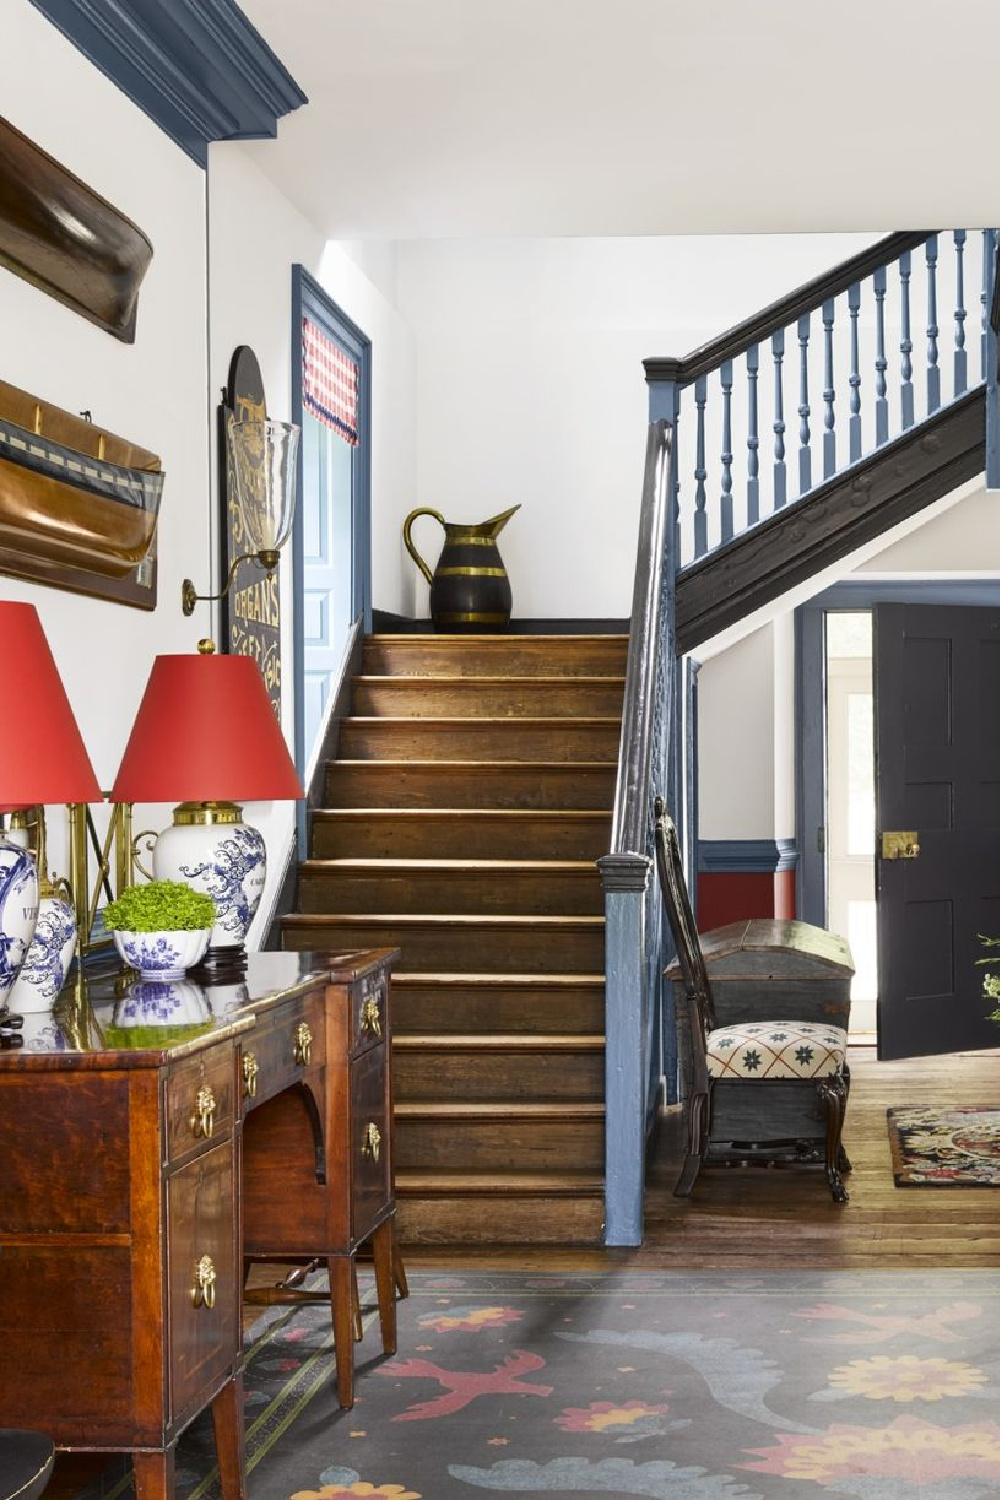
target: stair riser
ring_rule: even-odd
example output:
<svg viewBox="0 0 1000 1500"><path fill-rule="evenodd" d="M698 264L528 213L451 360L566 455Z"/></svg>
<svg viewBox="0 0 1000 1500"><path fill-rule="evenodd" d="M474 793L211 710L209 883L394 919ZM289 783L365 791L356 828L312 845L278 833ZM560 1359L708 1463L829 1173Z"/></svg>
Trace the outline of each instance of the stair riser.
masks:
<svg viewBox="0 0 1000 1500"><path fill-rule="evenodd" d="M394 1161L397 1171L436 1169L464 1171L513 1171L532 1172L570 1170L604 1170L604 1126L602 1120L574 1120L508 1121L493 1119L478 1121L446 1119L413 1121L396 1115L394 1139Z"/></svg>
<svg viewBox="0 0 1000 1500"><path fill-rule="evenodd" d="M377 913L578 915L599 916L603 914L603 896L597 869L586 869L578 873L506 873L466 870L404 874L321 873L304 870L300 871L298 909L303 912L366 914Z"/></svg>
<svg viewBox="0 0 1000 1500"><path fill-rule="evenodd" d="M588 638L568 642L555 637L518 639L508 636L495 640L474 640L467 637L452 641L417 636L403 639L369 638L364 646L364 671L366 675L469 676L489 675L510 676L622 676L626 671L627 641L624 637Z"/></svg>
<svg viewBox="0 0 1000 1500"><path fill-rule="evenodd" d="M615 722L594 725L568 720L566 725L540 725L521 720L442 724L434 720L344 721L340 733L340 755L347 759L377 760L424 759L491 761L551 761L570 762L617 761L620 728Z"/></svg>
<svg viewBox="0 0 1000 1500"><path fill-rule="evenodd" d="M510 1102L583 1101L601 1102L604 1097L604 1050L582 1052L526 1053L521 1048L484 1054L468 1049L421 1051L393 1046L393 1079L396 1104L411 1101L459 1101L470 1102L494 1100Z"/></svg>
<svg viewBox="0 0 1000 1500"><path fill-rule="evenodd" d="M456 924L448 928L416 926L412 928L389 922L308 923L283 928L284 947L293 950L342 951L371 947L400 947L402 955L397 968L409 972L454 973L602 973L604 968L604 926L582 932L572 928L552 932L529 923L512 931L499 931Z"/></svg>
<svg viewBox="0 0 1000 1500"><path fill-rule="evenodd" d="M393 987L393 1030L396 1035L414 1034L481 1033L555 1033L564 1034L603 1033L605 1023L604 986L554 992L541 985L525 990L505 991L497 987L412 987L396 982Z"/></svg>
<svg viewBox="0 0 1000 1500"><path fill-rule="evenodd" d="M568 859L595 860L610 848L611 815L602 813L589 817L531 816L485 817L471 809L462 817L436 817L431 813L417 817L398 817L354 815L316 816L313 822L313 855L318 858Z"/></svg>
<svg viewBox="0 0 1000 1500"><path fill-rule="evenodd" d="M594 767L518 765L510 766L486 765L465 770L445 765L428 765L330 764L326 776L326 806L334 808L525 808L547 810L582 808L610 808L614 797L616 749L611 763Z"/></svg>
<svg viewBox="0 0 1000 1500"><path fill-rule="evenodd" d="M450 682L430 681L415 678L410 681L380 681L376 679L356 682L353 691L353 712L358 715L409 717L454 717L581 716L585 717L620 716L622 710L623 686L621 682L531 682L473 679L457 679Z"/></svg>
<svg viewBox="0 0 1000 1500"><path fill-rule="evenodd" d="M585 1196L485 1195L410 1196L397 1190L396 1226L404 1246L485 1245L599 1245L602 1241L604 1209L601 1197Z"/></svg>

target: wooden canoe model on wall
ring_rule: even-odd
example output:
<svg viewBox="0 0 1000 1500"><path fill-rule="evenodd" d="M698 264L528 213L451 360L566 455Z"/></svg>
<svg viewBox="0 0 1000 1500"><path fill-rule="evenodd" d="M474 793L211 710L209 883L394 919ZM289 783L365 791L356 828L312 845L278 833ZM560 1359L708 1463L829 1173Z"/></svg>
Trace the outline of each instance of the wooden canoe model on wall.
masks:
<svg viewBox="0 0 1000 1500"><path fill-rule="evenodd" d="M156 601L154 540L164 477L157 455L10 385L0 382L0 571L82 593L153 609Z"/></svg>
<svg viewBox="0 0 1000 1500"><path fill-rule="evenodd" d="M0 118L0 263L128 344L134 341L139 288L154 252L148 239L134 223L4 119Z"/></svg>

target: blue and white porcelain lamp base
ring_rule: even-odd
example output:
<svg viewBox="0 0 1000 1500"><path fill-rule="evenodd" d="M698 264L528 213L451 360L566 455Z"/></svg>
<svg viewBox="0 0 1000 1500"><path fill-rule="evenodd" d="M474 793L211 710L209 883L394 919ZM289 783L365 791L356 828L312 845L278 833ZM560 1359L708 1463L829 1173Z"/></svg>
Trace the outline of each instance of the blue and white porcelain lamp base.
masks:
<svg viewBox="0 0 1000 1500"><path fill-rule="evenodd" d="M217 920L211 934L205 960L206 964L239 964L245 956L245 939L261 902L266 878L266 845L259 830L243 822L242 809L234 802L183 802L174 809L173 824L157 837L153 857L154 878L183 882L214 899Z"/></svg>
<svg viewBox="0 0 1000 1500"><path fill-rule="evenodd" d="M39 914L39 884L35 859L22 843L5 835L0 835L0 1012L7 1011L34 936Z"/></svg>
<svg viewBox="0 0 1000 1500"><path fill-rule="evenodd" d="M45 810L41 805L14 816L8 838L27 850L38 871L37 921L21 970L10 992L9 1007L15 1013L37 1015L51 1009L62 989L68 975L76 947L78 927L71 891L65 879L53 880L48 873Z"/></svg>

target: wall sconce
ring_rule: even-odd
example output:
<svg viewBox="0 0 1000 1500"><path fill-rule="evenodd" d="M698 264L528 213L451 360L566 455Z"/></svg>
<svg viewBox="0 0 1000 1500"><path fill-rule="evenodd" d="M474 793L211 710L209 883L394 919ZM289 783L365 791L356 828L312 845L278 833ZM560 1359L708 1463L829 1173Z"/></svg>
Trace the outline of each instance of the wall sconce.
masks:
<svg viewBox="0 0 1000 1500"><path fill-rule="evenodd" d="M233 561L221 592L199 596L191 579L184 579L182 587L182 609L185 616L191 616L197 602L217 601L226 595L241 563L254 561L270 575L277 567L280 550L290 535L295 510L298 448L300 430L297 425L269 420L229 418L226 425L227 443L240 523L239 541L246 547Z"/></svg>

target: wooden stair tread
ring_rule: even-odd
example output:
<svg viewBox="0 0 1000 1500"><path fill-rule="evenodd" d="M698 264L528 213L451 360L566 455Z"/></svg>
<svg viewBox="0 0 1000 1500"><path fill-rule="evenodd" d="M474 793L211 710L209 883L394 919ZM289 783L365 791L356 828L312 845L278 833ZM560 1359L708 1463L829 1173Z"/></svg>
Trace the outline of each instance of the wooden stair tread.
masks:
<svg viewBox="0 0 1000 1500"><path fill-rule="evenodd" d="M578 988L586 984L604 989L605 974L586 973L574 974L522 973L502 974L498 973L454 972L439 973L394 971L392 977L393 988L442 987L496 987L508 989L523 987Z"/></svg>
<svg viewBox="0 0 1000 1500"><path fill-rule="evenodd" d="M328 873L345 872L389 874L395 871L411 874L426 872L471 871L497 874L524 872L551 874L581 874L597 877L596 862L587 860L532 859L392 858L367 857L357 858L339 856L326 858L312 857L299 863L301 873Z"/></svg>
<svg viewBox="0 0 1000 1500"><path fill-rule="evenodd" d="M548 647L557 644L588 644L610 642L621 644L629 640L625 632L508 633L503 634L462 632L460 636L428 632L373 632L368 639L394 645L411 644L443 650L461 650L468 642L478 647L486 646L501 651L516 646Z"/></svg>
<svg viewBox="0 0 1000 1500"><path fill-rule="evenodd" d="M352 680L356 685L403 686L417 690L421 685L449 687L472 691L481 683L493 688L500 684L515 686L568 686L574 689L597 684L604 686L618 684L624 687L625 679L624 674L608 674L568 677L564 674L528 675L522 674L512 675L480 674L459 676L429 673L425 674L358 674Z"/></svg>
<svg viewBox="0 0 1000 1500"><path fill-rule="evenodd" d="M404 808L326 807L313 809L313 820L328 821L359 819L383 819L387 821L464 821L470 818L504 821L560 819L569 821L598 820L606 821L612 814L611 808L560 808L548 809L526 808L458 808L444 807L422 808L408 807ZM519 769L532 763L517 762ZM369 767L373 762L354 762ZM588 769L597 763L584 763ZM470 766L470 762L461 762L462 767ZM430 762L436 766L449 763ZM571 763L554 763L561 767ZM383 767L389 763L379 762Z"/></svg>
<svg viewBox="0 0 1000 1500"><path fill-rule="evenodd" d="M434 1172L400 1171L395 1174L396 1193L415 1195L431 1195L440 1194L562 1196L592 1195L603 1197L604 1175L585 1171L574 1172L561 1169L550 1173L516 1172L468 1172L457 1169L440 1169Z"/></svg>
<svg viewBox="0 0 1000 1500"><path fill-rule="evenodd" d="M518 1033L507 1034L499 1033L394 1034L392 1041L393 1048L403 1050L448 1052L454 1050L473 1050L484 1053L514 1050L521 1052L559 1052L604 1051L605 1035L582 1033Z"/></svg>
<svg viewBox="0 0 1000 1500"><path fill-rule="evenodd" d="M328 767L370 769L374 764L384 770L417 768L438 771L449 769L466 774L478 769L499 770L507 768L522 772L528 771L549 772L591 771L602 769L617 771L617 761L511 761L503 759L465 760L393 758L374 762L361 758L339 758L325 762ZM394 721L372 718L364 721L370 723L396 722L412 723L411 718ZM524 724L537 721L504 719L496 722ZM494 721L461 719L457 723L489 723ZM557 719L551 722L561 724L580 722L576 720ZM421 720L421 724L439 722L432 720ZM600 722L618 722L617 719ZM340 809L326 809L334 812Z"/></svg>
<svg viewBox="0 0 1000 1500"><path fill-rule="evenodd" d="M343 924L353 926L368 924L383 926L390 922L405 927L410 925L465 926L485 926L499 930L509 927L535 926L550 929L579 927L592 932L604 927L604 916L536 916L525 914L512 915L478 914L406 913L296 913L287 914L282 920L287 926L306 926Z"/></svg>
<svg viewBox="0 0 1000 1500"><path fill-rule="evenodd" d="M500 1100L467 1102L442 1100L438 1101L397 1101L394 1105L396 1120L454 1120L502 1122L506 1120L547 1121L553 1122L567 1119L604 1120L605 1106L603 1102L527 1102Z"/></svg>

